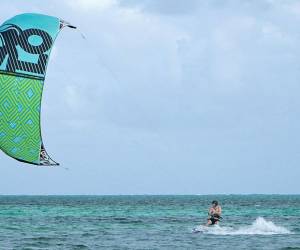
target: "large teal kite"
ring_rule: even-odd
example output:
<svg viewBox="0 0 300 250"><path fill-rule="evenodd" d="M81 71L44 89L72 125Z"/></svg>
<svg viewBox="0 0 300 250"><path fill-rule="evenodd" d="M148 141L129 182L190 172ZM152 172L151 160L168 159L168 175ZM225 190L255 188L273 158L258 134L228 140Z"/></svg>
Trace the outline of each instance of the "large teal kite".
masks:
<svg viewBox="0 0 300 250"><path fill-rule="evenodd" d="M48 166L59 165L49 157L44 147L41 134L40 122L41 100L47 65L52 47L55 40L61 29L65 27L76 28L66 22L55 17L38 14L20 14L6 21L0 28L0 147L3 152L15 159L29 164Z"/></svg>

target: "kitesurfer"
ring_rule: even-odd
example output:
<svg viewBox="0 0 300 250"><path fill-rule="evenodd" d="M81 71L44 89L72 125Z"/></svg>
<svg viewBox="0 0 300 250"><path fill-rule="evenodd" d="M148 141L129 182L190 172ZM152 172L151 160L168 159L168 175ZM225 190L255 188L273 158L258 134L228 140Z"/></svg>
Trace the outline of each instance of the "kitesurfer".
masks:
<svg viewBox="0 0 300 250"><path fill-rule="evenodd" d="M207 223L206 226L218 224L219 220L220 222L222 210L220 204L219 206L218 201L214 200L213 200L211 204L213 205L209 208Z"/></svg>

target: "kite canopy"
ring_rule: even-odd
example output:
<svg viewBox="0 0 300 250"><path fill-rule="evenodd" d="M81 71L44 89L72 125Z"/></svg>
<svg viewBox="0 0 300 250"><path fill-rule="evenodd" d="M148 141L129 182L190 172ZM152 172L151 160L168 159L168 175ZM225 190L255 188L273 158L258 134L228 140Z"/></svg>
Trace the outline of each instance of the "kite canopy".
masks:
<svg viewBox="0 0 300 250"><path fill-rule="evenodd" d="M20 14L6 21L0 28L0 147L3 152L15 159L24 162L36 165L51 166L59 164L52 160L47 153L45 149L42 141L40 121L41 101L47 65L52 47L57 36L61 29L67 26L75 29L75 27L55 17L38 14Z"/></svg>

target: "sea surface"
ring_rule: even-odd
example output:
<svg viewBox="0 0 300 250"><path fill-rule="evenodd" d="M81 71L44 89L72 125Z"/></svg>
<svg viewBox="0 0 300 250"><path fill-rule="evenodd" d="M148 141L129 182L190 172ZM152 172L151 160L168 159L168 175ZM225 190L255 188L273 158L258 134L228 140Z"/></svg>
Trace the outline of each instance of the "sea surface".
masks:
<svg viewBox="0 0 300 250"><path fill-rule="evenodd" d="M225 249L229 250L238 249L270 249L293 250L300 249L300 195L226 195L208 196L196 195L194 196L0 196L0 249L133 249ZM202 226L206 221L208 207L213 199L218 199L223 209L223 219L219 226L206 228ZM193 232L196 227L197 233Z"/></svg>

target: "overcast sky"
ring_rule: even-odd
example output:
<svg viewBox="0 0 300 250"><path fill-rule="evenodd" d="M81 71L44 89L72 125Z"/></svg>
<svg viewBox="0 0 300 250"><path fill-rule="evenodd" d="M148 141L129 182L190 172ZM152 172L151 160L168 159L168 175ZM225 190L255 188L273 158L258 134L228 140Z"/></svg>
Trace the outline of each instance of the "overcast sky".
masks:
<svg viewBox="0 0 300 250"><path fill-rule="evenodd" d="M63 30L57 40L49 64L43 97L42 114L42 133L47 152L63 167L53 168L36 167L20 163L0 152L0 194L189 194L238 193L299 193L300 155L300 1L284 0L229 1L165 0L89 0L52 1L29 0L25 1L1 0L0 18L2 22L15 15L26 12L34 12L57 16L79 27L79 32L69 29Z"/></svg>

